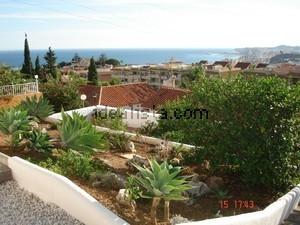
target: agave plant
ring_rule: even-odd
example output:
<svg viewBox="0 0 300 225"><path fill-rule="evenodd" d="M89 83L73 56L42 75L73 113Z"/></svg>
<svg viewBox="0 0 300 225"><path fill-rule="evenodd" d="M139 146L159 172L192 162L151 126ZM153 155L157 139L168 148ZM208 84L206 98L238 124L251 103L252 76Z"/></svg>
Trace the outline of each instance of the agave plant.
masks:
<svg viewBox="0 0 300 225"><path fill-rule="evenodd" d="M0 130L3 134L7 136L7 141L10 147L10 150L12 150L19 145L19 144L23 138L24 133L28 132L30 128L30 119L26 111L24 111L16 109L9 109L4 111L0 112Z"/></svg>
<svg viewBox="0 0 300 225"><path fill-rule="evenodd" d="M140 176L134 176L134 178L140 186L143 191L140 197L147 198L152 198L151 217L153 224L157 224L156 213L156 209L161 199L164 199L165 203L164 212L164 221L169 223L169 205L171 200L184 200L185 198L183 195L183 193L191 188L191 186L187 184L186 178L179 175L183 169L180 167L174 167L166 162L166 161L159 165L156 160L149 160L150 168L140 166L136 165L134 166L140 171Z"/></svg>
<svg viewBox="0 0 300 225"><path fill-rule="evenodd" d="M33 131L27 134L26 137L29 143L28 147L33 150L44 153L51 152L53 146L50 142L50 139L48 134L44 133L39 130L33 130Z"/></svg>
<svg viewBox="0 0 300 225"><path fill-rule="evenodd" d="M106 142L102 134L96 131L95 127L87 120L81 115L75 112L73 112L72 116L62 112L62 120L60 124L58 124L58 128L63 146L62 147L66 148L70 148L77 151L88 152L94 151L98 151L106 146Z"/></svg>
<svg viewBox="0 0 300 225"><path fill-rule="evenodd" d="M50 105L49 101L46 99L42 97L38 98L36 96L30 97L32 98L27 97L25 101L22 101L19 107L23 110L26 110L29 116L31 116L36 119L39 120L43 120L54 112L53 109L54 109L52 105Z"/></svg>

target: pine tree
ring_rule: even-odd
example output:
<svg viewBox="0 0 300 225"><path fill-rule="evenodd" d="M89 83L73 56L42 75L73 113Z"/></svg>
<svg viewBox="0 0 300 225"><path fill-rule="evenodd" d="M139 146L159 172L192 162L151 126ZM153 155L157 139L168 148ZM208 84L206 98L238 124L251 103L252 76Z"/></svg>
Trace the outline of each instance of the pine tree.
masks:
<svg viewBox="0 0 300 225"><path fill-rule="evenodd" d="M49 47L48 51L44 57L44 58L46 62L45 68L47 73L50 74L51 74L51 75L55 80L57 77L56 65L56 61L55 52L50 48L52 47Z"/></svg>
<svg viewBox="0 0 300 225"><path fill-rule="evenodd" d="M30 51L28 42L27 38L27 34L25 34L24 52L24 62L21 70L21 74L22 73L29 75L26 77L30 78L33 73L32 64L30 55Z"/></svg>
<svg viewBox="0 0 300 225"><path fill-rule="evenodd" d="M90 64L88 68L88 82L92 84L97 85L98 83L98 75L97 73L95 61L93 57L92 57L90 61Z"/></svg>
<svg viewBox="0 0 300 225"><path fill-rule="evenodd" d="M39 58L39 56L37 56L35 62L35 74L40 75L41 73L41 68Z"/></svg>

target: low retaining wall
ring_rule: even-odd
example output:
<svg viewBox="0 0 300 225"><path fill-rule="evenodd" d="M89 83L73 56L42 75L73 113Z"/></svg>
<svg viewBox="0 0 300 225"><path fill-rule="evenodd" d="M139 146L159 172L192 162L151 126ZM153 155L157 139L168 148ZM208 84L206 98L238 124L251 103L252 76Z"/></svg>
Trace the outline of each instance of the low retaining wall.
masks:
<svg viewBox="0 0 300 225"><path fill-rule="evenodd" d="M150 113L125 109L124 110L123 122L129 126L127 127L135 128L139 128L146 124L148 122L157 122L160 116L160 114ZM106 111L108 112L112 110L116 111L117 109L118 108L99 105L95 106L94 106L82 108L65 112L65 113L70 114L74 111L78 112L80 114L89 118L92 114L94 110ZM61 118L61 113L57 113L48 117L47 121L51 122L52 121L56 119L60 120Z"/></svg>
<svg viewBox="0 0 300 225"><path fill-rule="evenodd" d="M18 157L12 157L8 159L8 165L12 171L13 177L21 187L37 196L44 201L54 203L78 220L87 225L129 225L128 223L103 206L99 202L68 179L67 178L45 169L33 164Z"/></svg>
<svg viewBox="0 0 300 225"><path fill-rule="evenodd" d="M261 211L251 213L247 213L235 216L225 217L214 219L210 219L196 222L184 223L180 225L278 225L283 223L297 206L299 202L300 198L300 185L298 185L289 192L267 207Z"/></svg>
<svg viewBox="0 0 300 225"><path fill-rule="evenodd" d="M158 138L141 135L134 133L115 130L103 127L95 126L98 131L111 133L120 134L124 133L127 137L128 136L131 140L154 145L158 145L164 141L164 140ZM140 116L134 123L134 119L130 119L128 122L126 119L126 123L131 127L135 126L140 127L148 121L152 122L157 120L159 118L159 114L148 113L150 114L149 116L150 120L146 119L142 119ZM67 114L71 115L74 111L79 113L84 116L89 117L92 113L94 109L100 108L104 109L107 106L92 106L94 107L89 107L68 111L66 111ZM63 118L61 118L61 113L56 113L46 118L46 121L52 123L56 123ZM169 144L174 147L178 147L181 146L187 149L191 149L196 147L195 146L176 142L171 142L170 140ZM112 109L116 110L118 108L107 107L107 108L108 110ZM136 113L141 113L142 112L138 112ZM137 114L133 115L137 116Z"/></svg>

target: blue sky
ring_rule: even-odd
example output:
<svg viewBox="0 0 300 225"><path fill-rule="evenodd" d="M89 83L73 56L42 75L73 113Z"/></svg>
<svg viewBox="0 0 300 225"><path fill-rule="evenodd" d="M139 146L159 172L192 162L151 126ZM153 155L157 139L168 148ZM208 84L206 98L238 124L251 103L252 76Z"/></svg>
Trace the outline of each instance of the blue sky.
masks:
<svg viewBox="0 0 300 225"><path fill-rule="evenodd" d="M23 49L24 31L28 34L31 49L46 49L49 45L55 49L86 48L220 48L266 46L274 46L283 44L292 45L300 45L300 1L296 0L194 0L42 0L0 0L0 50Z"/></svg>

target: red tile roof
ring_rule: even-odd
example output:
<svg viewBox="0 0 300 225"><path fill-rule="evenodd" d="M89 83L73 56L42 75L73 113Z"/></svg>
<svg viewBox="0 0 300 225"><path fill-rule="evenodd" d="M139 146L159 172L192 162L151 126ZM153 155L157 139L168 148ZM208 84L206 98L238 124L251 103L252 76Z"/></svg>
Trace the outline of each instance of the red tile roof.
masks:
<svg viewBox="0 0 300 225"><path fill-rule="evenodd" d="M94 105L98 105L99 103L100 92L100 88L99 86L91 85L83 85L79 87L79 90L80 94L85 94L87 96L87 100L86 101L90 106Z"/></svg>
<svg viewBox="0 0 300 225"><path fill-rule="evenodd" d="M191 91L182 89L163 87L158 90L156 90L147 83L132 83L130 84L126 84L107 86L102 86L84 85L80 87L80 94L86 94L87 98L86 102L90 105L99 105L99 104L108 106L115 107L131 106L135 104L142 104L142 107L148 108L157 107L160 105L164 104L168 101L172 101L182 97Z"/></svg>
<svg viewBox="0 0 300 225"><path fill-rule="evenodd" d="M233 67L236 68L240 68L242 70L248 69L250 67L251 63L247 62L239 62Z"/></svg>
<svg viewBox="0 0 300 225"><path fill-rule="evenodd" d="M176 88L166 87L163 86L158 90L156 94L151 97L146 101L142 104L143 107L151 109L156 108L168 102L169 101L174 101L186 95L191 92L189 90Z"/></svg>
<svg viewBox="0 0 300 225"><path fill-rule="evenodd" d="M156 93L155 89L150 86L149 84L145 83L133 83L131 84L126 84L109 86L103 87L102 92L102 96L100 102L101 105L105 105L114 107L129 106L130 106L134 104L139 104L147 100L148 98Z"/></svg>
<svg viewBox="0 0 300 225"><path fill-rule="evenodd" d="M155 89L146 83L134 83L130 84L126 84L106 86L99 87L101 86L85 85L80 87L80 93L86 94L89 105L97 105L99 104L114 107L130 106L134 104L139 104L147 100L148 98L156 93Z"/></svg>
<svg viewBox="0 0 300 225"><path fill-rule="evenodd" d="M215 61L213 65L213 66L220 65L223 67L227 66L229 63L228 61Z"/></svg>
<svg viewBox="0 0 300 225"><path fill-rule="evenodd" d="M269 65L267 63L258 63L255 68L265 68Z"/></svg>

